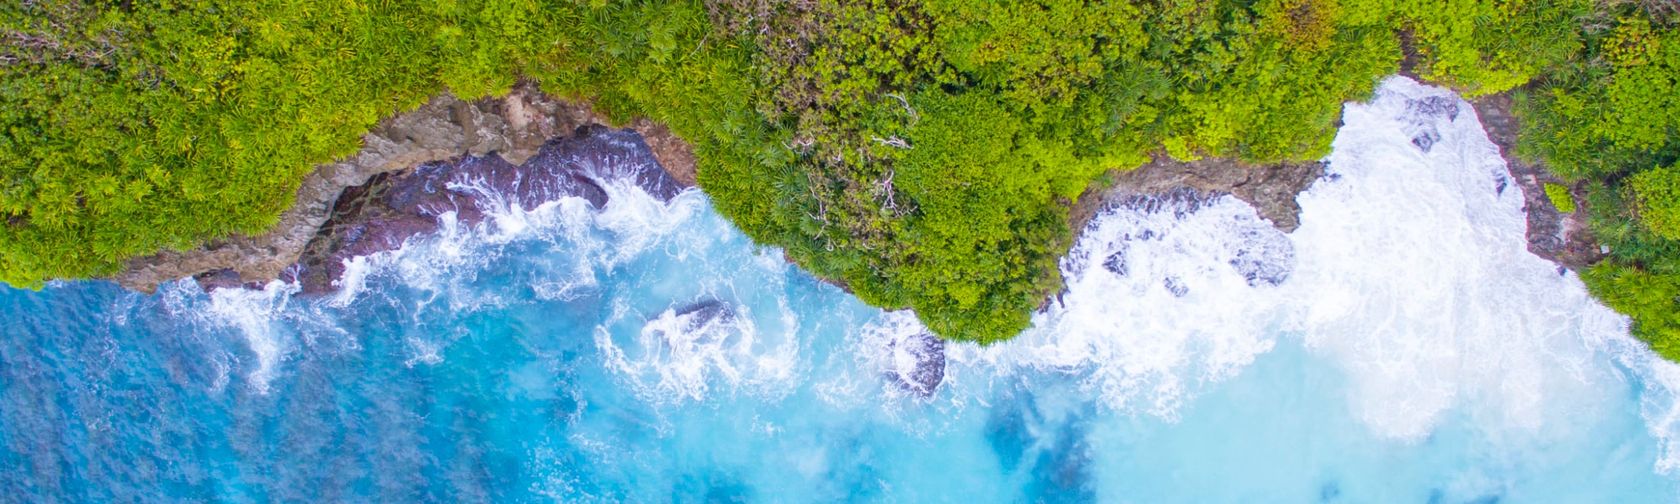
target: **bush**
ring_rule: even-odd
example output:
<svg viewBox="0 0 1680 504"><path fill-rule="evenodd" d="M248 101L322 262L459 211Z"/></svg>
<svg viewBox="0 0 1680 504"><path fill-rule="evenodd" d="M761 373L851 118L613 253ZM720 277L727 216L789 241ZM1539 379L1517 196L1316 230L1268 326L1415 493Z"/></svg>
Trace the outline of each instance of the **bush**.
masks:
<svg viewBox="0 0 1680 504"><path fill-rule="evenodd" d="M1652 349L1669 360L1680 361L1680 310L1674 309L1680 301L1680 273L1657 273L1639 268L1608 262L1592 267L1583 276L1592 293L1609 307L1629 316L1633 323L1632 331L1651 345Z"/></svg>
<svg viewBox="0 0 1680 504"><path fill-rule="evenodd" d="M1638 201L1638 209L1640 220L1654 233L1669 240L1680 240L1680 165L1647 170L1633 176L1629 183Z"/></svg>
<svg viewBox="0 0 1680 504"><path fill-rule="evenodd" d="M1573 213L1577 210L1575 203L1568 187L1558 184L1549 182L1544 184L1543 189L1548 199L1559 212L1566 213Z"/></svg>

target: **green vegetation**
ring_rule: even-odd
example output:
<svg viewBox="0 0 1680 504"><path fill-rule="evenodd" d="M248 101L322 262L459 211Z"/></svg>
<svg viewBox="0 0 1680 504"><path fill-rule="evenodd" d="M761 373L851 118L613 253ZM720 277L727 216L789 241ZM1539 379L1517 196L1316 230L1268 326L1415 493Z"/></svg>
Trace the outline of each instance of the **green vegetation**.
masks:
<svg viewBox="0 0 1680 504"><path fill-rule="evenodd" d="M1568 187L1560 184L1547 182L1543 184L1543 189L1548 199L1557 210L1562 213L1573 213L1578 210Z"/></svg>
<svg viewBox="0 0 1680 504"><path fill-rule="evenodd" d="M1608 305L1634 319L1633 333L1669 359L1680 360L1680 170L1675 167L1680 147L1680 29L1635 5L1618 4L1603 8L1585 21L1575 37L1585 42L1582 50L1519 96L1524 124L1521 149L1524 155L1544 160L1555 173L1585 187L1592 231L1611 255L1582 275L1590 290Z"/></svg>
<svg viewBox="0 0 1680 504"><path fill-rule="evenodd" d="M1639 219L1655 235L1668 240L1680 240L1680 165L1642 171L1631 176L1628 183L1636 198L1635 209L1638 213Z"/></svg>
<svg viewBox="0 0 1680 504"><path fill-rule="evenodd" d="M322 0L186 0L102 4L55 0L0 6L0 186L0 281L34 287L46 279L111 274L129 257L236 233L258 232L272 224L312 165L354 152L361 132L445 89L468 98L499 94L524 77L553 94L591 101L618 121L641 115L665 123L695 146L702 184L721 212L760 243L775 245L815 274L843 282L870 304L914 308L928 326L943 336L986 342L1008 338L1027 325L1029 312L1060 285L1055 261L1070 246L1069 207L1107 173L1137 167L1154 154L1186 159L1217 155L1258 163L1319 158L1327 152L1343 101L1364 97L1413 48L1418 75L1474 95L1503 92L1547 73L1560 83L1531 99L1543 131L1558 131L1585 116L1606 121L1580 137L1562 134L1532 150L1543 157L1577 156L1576 176L1624 174L1622 160L1588 161L1605 142L1626 146L1626 161L1655 165L1672 141L1674 44L1661 29L1630 21L1609 37L1580 26L1598 12L1592 0L1152 0L1120 1L824 0L782 3L748 0L591 2L504 0L338 2ZM1636 198L1649 226L1672 226L1672 177L1639 184L1635 195L1605 190L1606 198ZM1660 100L1668 109L1606 112ZM1640 122L1637 114L1654 114L1671 122ZM1650 229L1627 231L1656 241Z"/></svg>

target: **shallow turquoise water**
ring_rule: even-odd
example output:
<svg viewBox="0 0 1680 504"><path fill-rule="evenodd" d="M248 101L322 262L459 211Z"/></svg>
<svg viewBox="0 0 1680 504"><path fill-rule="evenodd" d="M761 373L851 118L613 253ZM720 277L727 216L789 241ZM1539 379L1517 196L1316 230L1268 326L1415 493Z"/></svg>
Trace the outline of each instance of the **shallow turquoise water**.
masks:
<svg viewBox="0 0 1680 504"><path fill-rule="evenodd" d="M144 297L103 282L60 283L39 292L0 290L0 501L593 501L1620 502L1676 502L1673 389L1680 372L1626 337L1625 321L1587 299L1576 278L1523 251L1521 201L1469 109L1441 92L1393 79L1370 105L1351 105L1326 178L1301 198L1303 227L1284 236L1232 198L1111 209L1093 224L1064 265L1070 289L1018 340L990 348L950 345L944 383L928 398L897 384L917 363L902 350L921 330L908 313L881 313L783 263L779 251L756 248L690 192L665 205L620 183L603 211L572 199L529 211L503 208L484 226L413 240L402 250L357 260L336 298L304 298L287 284L207 295L185 281ZM708 319L679 311L711 300L727 314Z"/></svg>

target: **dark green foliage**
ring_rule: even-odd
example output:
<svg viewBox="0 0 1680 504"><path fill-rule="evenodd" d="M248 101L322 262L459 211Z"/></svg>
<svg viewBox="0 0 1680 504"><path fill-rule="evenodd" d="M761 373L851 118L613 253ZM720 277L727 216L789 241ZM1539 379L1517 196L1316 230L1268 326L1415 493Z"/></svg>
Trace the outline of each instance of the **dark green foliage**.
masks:
<svg viewBox="0 0 1680 504"><path fill-rule="evenodd" d="M0 281L35 286L45 279L108 274L129 257L269 227L311 166L355 151L358 136L381 118L410 108L445 88L467 98L498 94L524 76L554 94L589 100L617 121L641 115L667 124L696 148L700 181L720 210L756 241L775 246L818 275L844 282L868 303L915 308L927 325L944 336L981 341L1005 340L1027 325L1029 312L1060 284L1056 262L1070 244L1068 207L1104 174L1137 166L1158 152L1182 159L1219 155L1257 162L1314 159L1326 153L1343 100L1360 98L1399 65L1403 33L1414 41L1422 74L1474 94L1501 91L1568 57L1579 45L1575 22L1588 0L1515 1L1261 0L1044 1L898 0L767 2L753 0L589 2L506 0L335 2L316 0L136 2L133 8L59 0L0 7L0 35L23 42L0 50Z"/></svg>
<svg viewBox="0 0 1680 504"><path fill-rule="evenodd" d="M1525 114L1524 154L1546 160L1559 175L1570 178L1609 178L1670 163L1680 149L1676 134L1680 129L1680 56L1680 30L1652 28L1649 20L1636 13L1624 13L1619 17L1592 24L1581 36L1591 45L1576 63L1559 69L1527 95Z"/></svg>

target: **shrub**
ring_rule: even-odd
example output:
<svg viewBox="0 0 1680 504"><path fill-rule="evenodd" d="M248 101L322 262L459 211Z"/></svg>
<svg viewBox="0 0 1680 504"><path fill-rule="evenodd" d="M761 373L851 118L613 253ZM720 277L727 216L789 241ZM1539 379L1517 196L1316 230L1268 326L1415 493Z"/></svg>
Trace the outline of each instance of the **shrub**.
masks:
<svg viewBox="0 0 1680 504"><path fill-rule="evenodd" d="M1680 240L1680 165L1647 170L1634 175L1629 182L1638 202L1638 212L1640 219L1653 233L1670 240Z"/></svg>
<svg viewBox="0 0 1680 504"><path fill-rule="evenodd" d="M1680 273L1657 273L1612 262L1607 262L1590 268L1583 276L1592 293L1609 307L1629 316L1633 322L1633 333L1651 345L1652 349L1669 360L1680 361L1680 310L1674 309L1680 302Z"/></svg>
<svg viewBox="0 0 1680 504"><path fill-rule="evenodd" d="M1563 185L1549 182L1544 184L1543 189L1548 199L1559 212L1566 213L1574 213L1577 209L1569 188Z"/></svg>

